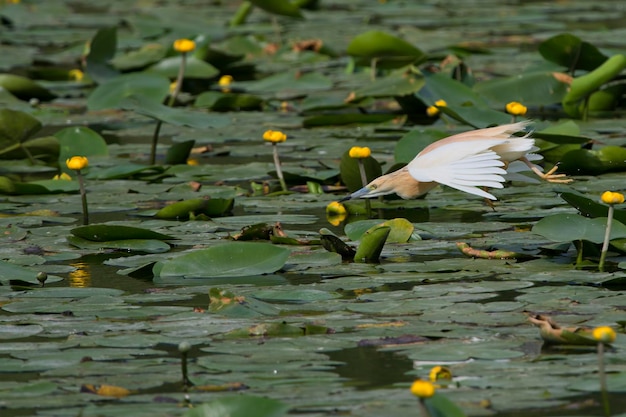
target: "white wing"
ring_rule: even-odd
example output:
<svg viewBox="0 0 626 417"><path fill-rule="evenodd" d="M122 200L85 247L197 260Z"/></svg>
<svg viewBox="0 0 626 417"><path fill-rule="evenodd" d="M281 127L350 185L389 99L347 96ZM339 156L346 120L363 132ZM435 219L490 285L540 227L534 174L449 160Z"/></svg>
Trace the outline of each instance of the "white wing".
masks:
<svg viewBox="0 0 626 417"><path fill-rule="evenodd" d="M408 165L409 172L414 179L425 182L436 182L472 194L495 200L494 196L477 187L502 188L506 171L502 168L505 164L497 153L490 148L508 143L509 139L492 139L494 138L453 142L433 149L426 153L420 153Z"/></svg>

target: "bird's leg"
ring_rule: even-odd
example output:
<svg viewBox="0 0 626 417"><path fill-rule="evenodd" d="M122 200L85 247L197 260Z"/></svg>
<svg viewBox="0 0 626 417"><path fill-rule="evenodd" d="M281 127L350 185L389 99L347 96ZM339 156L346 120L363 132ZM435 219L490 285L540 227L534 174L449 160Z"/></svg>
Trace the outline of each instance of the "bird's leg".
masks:
<svg viewBox="0 0 626 417"><path fill-rule="evenodd" d="M556 165L546 173L541 172L535 165L526 158L523 157L519 159L526 164L533 172L541 178L549 182L554 183L565 184L573 182L573 179L567 178L566 174L555 174L558 168L558 164Z"/></svg>

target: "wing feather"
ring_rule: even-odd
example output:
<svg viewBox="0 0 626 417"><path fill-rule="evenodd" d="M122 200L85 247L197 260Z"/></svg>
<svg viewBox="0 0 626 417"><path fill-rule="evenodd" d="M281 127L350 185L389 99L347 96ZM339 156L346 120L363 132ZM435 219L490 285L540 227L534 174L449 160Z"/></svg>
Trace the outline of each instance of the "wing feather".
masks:
<svg viewBox="0 0 626 417"><path fill-rule="evenodd" d="M494 196L477 187L502 188L502 184L506 179L502 176L507 173L503 168L504 164L499 155L489 148L501 144L504 140L487 139L479 141L459 142L437 148L428 153L418 155L407 167L412 177L419 181L440 183L465 192L495 200Z"/></svg>

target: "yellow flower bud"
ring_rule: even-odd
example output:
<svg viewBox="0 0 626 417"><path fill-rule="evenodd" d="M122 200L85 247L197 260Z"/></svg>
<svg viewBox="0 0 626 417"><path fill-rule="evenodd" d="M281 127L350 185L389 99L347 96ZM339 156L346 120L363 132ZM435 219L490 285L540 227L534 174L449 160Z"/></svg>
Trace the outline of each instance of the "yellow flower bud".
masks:
<svg viewBox="0 0 626 417"><path fill-rule="evenodd" d="M79 69L73 69L68 72L68 78L71 80L78 81L82 81L84 78L84 73Z"/></svg>
<svg viewBox="0 0 626 417"><path fill-rule="evenodd" d="M593 329L593 338L599 342L604 343L610 343L614 342L616 338L616 334L614 330L610 327L606 326L601 326Z"/></svg>
<svg viewBox="0 0 626 417"><path fill-rule="evenodd" d="M444 107L448 106L447 105L446 101L442 99L435 101L434 105L430 106L426 109L426 112L429 117L433 117L440 113L440 112L439 108Z"/></svg>
<svg viewBox="0 0 626 417"><path fill-rule="evenodd" d="M435 382L439 380L451 380L452 378L452 374L449 368L441 366L436 366L431 369L429 376L430 381Z"/></svg>
<svg viewBox="0 0 626 417"><path fill-rule="evenodd" d="M193 51L195 48L195 43L193 40L187 39L176 39L173 44L173 48L178 52L185 53Z"/></svg>
<svg viewBox="0 0 626 417"><path fill-rule="evenodd" d="M607 191L603 193L601 197L601 201L606 204L619 204L624 203L625 199L623 194L616 192Z"/></svg>
<svg viewBox="0 0 626 417"><path fill-rule="evenodd" d="M527 112L527 107L522 104L518 102L511 102L507 103L505 108L507 113L508 113L515 116L522 116L526 114Z"/></svg>
<svg viewBox="0 0 626 417"><path fill-rule="evenodd" d="M345 207L342 203L336 201L332 201L334 202L329 203L326 208L326 213L330 215L344 215L348 212L347 211Z"/></svg>
<svg viewBox="0 0 626 417"><path fill-rule="evenodd" d="M233 79L234 78L230 75L224 75L219 79L218 84L220 86L228 86L232 83Z"/></svg>
<svg viewBox="0 0 626 417"><path fill-rule="evenodd" d="M410 389L412 394L420 398L428 398L433 396L435 392L435 387L433 383L429 381L419 379L414 381Z"/></svg>
<svg viewBox="0 0 626 417"><path fill-rule="evenodd" d="M88 165L88 161L87 157L83 156L74 156L66 160L66 165L69 169L78 171L79 170L86 168Z"/></svg>
<svg viewBox="0 0 626 417"><path fill-rule="evenodd" d="M60 180L71 181L72 179L72 177L66 173L64 171L63 173L55 175L52 179L55 180Z"/></svg>
<svg viewBox="0 0 626 417"><path fill-rule="evenodd" d="M371 155L371 151L369 147L358 147L356 146L351 148L349 152L349 156L352 158L360 159L367 158Z"/></svg>
<svg viewBox="0 0 626 417"><path fill-rule="evenodd" d="M287 137L285 134L280 131L267 130L263 135L263 139L266 141L272 142L273 143L277 143L286 141Z"/></svg>

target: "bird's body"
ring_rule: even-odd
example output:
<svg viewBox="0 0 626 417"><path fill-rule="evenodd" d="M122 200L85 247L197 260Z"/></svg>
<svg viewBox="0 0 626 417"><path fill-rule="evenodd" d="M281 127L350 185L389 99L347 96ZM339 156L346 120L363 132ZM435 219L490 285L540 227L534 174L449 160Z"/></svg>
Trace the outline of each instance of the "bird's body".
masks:
<svg viewBox="0 0 626 417"><path fill-rule="evenodd" d="M521 160L541 178L554 182L569 182L562 174L554 174L554 169L544 175L532 161L542 157L531 152L538 150L529 134L520 137L513 135L526 127L527 122L519 122L500 126L466 132L448 137L433 143L425 148L404 168L377 178L364 187L344 199L361 198L370 198L395 193L405 199L415 198L426 193L439 184L443 184L468 193L495 200L494 196L479 187L502 188L506 173L506 168L510 162Z"/></svg>

